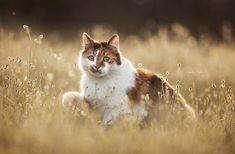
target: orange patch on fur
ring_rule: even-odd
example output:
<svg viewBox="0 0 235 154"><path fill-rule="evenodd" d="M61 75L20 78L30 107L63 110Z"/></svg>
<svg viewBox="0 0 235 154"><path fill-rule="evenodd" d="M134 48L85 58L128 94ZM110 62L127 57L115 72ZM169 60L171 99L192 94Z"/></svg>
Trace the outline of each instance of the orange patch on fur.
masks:
<svg viewBox="0 0 235 154"><path fill-rule="evenodd" d="M137 68L136 71L136 82L135 87L134 87L127 91L127 94L130 100L134 103L140 103L141 101L141 96L145 96L148 95L150 100L154 103L156 103L160 99L169 91L170 96L173 96L174 92L174 90L163 78L156 74L152 72L141 68Z"/></svg>

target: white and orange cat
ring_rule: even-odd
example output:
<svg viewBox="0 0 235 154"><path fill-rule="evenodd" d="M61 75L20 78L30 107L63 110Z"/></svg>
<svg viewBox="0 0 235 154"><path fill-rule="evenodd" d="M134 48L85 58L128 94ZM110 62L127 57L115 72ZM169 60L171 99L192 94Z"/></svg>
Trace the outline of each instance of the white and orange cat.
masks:
<svg viewBox="0 0 235 154"><path fill-rule="evenodd" d="M119 44L119 36L117 35L112 36L108 42L99 42L93 39L87 34L83 32L83 49L78 59L79 65L83 75L80 82L81 88L81 92L72 91L66 92L63 96L62 102L64 106L70 106L75 103L76 104L85 102L89 104L89 106L99 106L99 111L102 117L102 123L105 125L110 125L120 117L128 114L135 115L138 119L143 120L149 115L149 105L143 102L142 96L148 96L151 104L155 104L161 101L165 101L166 96L175 102L181 104L187 112L190 117L194 118L195 116L194 110L188 105L183 97L177 91L172 88L166 80L158 75L142 68L134 68L131 62L126 58L121 55Z"/></svg>

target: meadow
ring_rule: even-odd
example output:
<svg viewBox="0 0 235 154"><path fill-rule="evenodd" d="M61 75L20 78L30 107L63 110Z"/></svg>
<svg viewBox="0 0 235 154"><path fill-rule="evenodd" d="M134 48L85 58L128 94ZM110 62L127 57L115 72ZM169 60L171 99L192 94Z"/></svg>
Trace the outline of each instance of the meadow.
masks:
<svg viewBox="0 0 235 154"><path fill-rule="evenodd" d="M190 105L195 109L197 119L194 123L184 126L180 120L170 120L152 121L148 127L141 129L133 119L124 119L108 129L100 125L97 115L84 106L84 112L75 107L64 109L61 104L61 97L64 92L71 90L79 90L79 82L81 74L78 68L77 61L78 54L82 48L81 43L81 32L77 38L70 41L64 41L56 37L34 33L33 28L25 25L17 32L13 32L0 28L0 154L48 154L52 153L63 154L84 153L91 154L95 153L106 154L117 153L140 154L144 153L149 154L181 154L185 153L196 154L235 154L235 98L234 94L235 86L235 41L229 28L224 26L221 31L223 39L219 41L205 34L197 39L190 34L187 29L178 24L174 24L170 29L160 28L157 33L145 32L144 39L134 35L128 36L120 34L120 47L123 55L130 59L136 67L141 67L149 69L162 75L175 87L180 91ZM96 25L90 32L97 40L108 40L115 30Z"/></svg>

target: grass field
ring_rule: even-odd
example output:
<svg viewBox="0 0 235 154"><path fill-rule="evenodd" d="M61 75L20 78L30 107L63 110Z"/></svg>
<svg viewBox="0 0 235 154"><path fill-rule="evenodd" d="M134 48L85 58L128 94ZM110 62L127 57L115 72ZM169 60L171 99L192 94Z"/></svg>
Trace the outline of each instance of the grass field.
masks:
<svg viewBox="0 0 235 154"><path fill-rule="evenodd" d="M33 33L26 25L19 32L15 33L0 29L0 147L0 154L48 154L52 153L63 154L77 154L84 153L91 154L95 153L106 154L118 153L137 154L143 153L150 154L180 154L184 153L197 154L235 154L235 98L234 94L235 86L235 39L231 36L230 29L224 27L222 31L223 41L219 42L207 36L196 39L189 34L186 28L176 24L169 29L160 28L158 33L154 34L146 32L145 39L134 36L120 36L120 45L123 55L130 59L137 66L147 68L166 77L172 85L178 88L191 106L195 109L197 116L197 121L186 127L179 121L170 120L162 122L154 121L148 128L140 129L133 119L126 119L108 129L99 125L96 114L90 113L85 109L85 115L75 108L65 110L61 105L61 95L66 91L79 89L80 72L77 68L77 55L82 48L80 38L69 42L64 42L57 38ZM108 30L101 26L95 27L91 32L97 40L107 40L111 35L112 30Z"/></svg>

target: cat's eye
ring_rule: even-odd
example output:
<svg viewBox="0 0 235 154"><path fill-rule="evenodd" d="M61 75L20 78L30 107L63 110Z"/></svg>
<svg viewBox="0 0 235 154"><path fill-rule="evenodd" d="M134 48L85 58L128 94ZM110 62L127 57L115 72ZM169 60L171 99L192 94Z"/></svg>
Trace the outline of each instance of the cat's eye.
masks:
<svg viewBox="0 0 235 154"><path fill-rule="evenodd" d="M90 61L94 61L94 56L88 56L88 58Z"/></svg>
<svg viewBox="0 0 235 154"><path fill-rule="evenodd" d="M105 62L107 62L111 59L108 57L104 57L103 60Z"/></svg>

